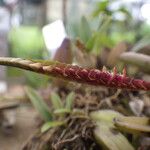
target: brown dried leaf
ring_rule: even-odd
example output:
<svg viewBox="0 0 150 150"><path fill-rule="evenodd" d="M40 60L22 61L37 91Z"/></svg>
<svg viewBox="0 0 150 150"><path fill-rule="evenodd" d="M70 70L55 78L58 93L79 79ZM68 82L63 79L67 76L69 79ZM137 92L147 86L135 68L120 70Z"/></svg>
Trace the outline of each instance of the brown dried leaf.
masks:
<svg viewBox="0 0 150 150"><path fill-rule="evenodd" d="M71 40L67 38L65 38L62 43L61 45L57 50L53 59L54 60L64 63L72 64L73 59L72 52Z"/></svg>
<svg viewBox="0 0 150 150"><path fill-rule="evenodd" d="M128 50L128 46L127 43L123 42L118 43L114 48L113 48L109 54L107 62L108 67L109 66L115 66L120 55L121 54L127 51Z"/></svg>

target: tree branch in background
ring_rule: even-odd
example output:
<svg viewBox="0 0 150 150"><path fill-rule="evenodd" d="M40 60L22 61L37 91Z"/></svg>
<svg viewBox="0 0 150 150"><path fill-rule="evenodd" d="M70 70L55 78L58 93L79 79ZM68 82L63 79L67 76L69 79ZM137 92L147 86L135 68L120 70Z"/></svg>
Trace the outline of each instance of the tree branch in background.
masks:
<svg viewBox="0 0 150 150"><path fill-rule="evenodd" d="M126 63L134 65L140 68L140 70L143 70L145 72L150 73L150 56L138 53L131 52L127 52L120 55L120 60Z"/></svg>

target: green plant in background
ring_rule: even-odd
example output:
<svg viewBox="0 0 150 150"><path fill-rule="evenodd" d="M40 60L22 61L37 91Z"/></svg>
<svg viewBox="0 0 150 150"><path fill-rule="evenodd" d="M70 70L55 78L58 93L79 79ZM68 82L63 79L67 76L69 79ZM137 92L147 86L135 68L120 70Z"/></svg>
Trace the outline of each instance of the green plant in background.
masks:
<svg viewBox="0 0 150 150"><path fill-rule="evenodd" d="M146 36L150 35L150 26L143 21L145 20L140 20L142 19L138 16L135 17L130 8L131 7L137 10L138 11L140 11L142 3L141 1L137 2L137 5L131 2L126 4L125 6L125 4L118 1L118 2L114 0L111 1L107 0L102 0L104 1L99 1L95 3L95 7L92 13L92 16L97 19L101 19L99 18L104 15L111 16L112 20L111 22L111 26L109 28L109 36L111 36L111 39L116 43L120 42L120 40L122 41L126 41L132 43L133 43ZM144 2L143 3L144 5ZM128 6L130 7L127 7Z"/></svg>
<svg viewBox="0 0 150 150"><path fill-rule="evenodd" d="M36 59L40 59L44 57L47 53L44 42L42 34L41 29L35 26L19 26L21 27L12 28L10 32L9 33L10 52L10 56L25 58L32 59L32 58ZM24 76L28 84L34 87L39 87L47 84L48 78L42 77L34 73L30 73L25 71L18 70L14 68L8 68L8 76L13 77L15 77Z"/></svg>
<svg viewBox="0 0 150 150"><path fill-rule="evenodd" d="M22 72L25 77L27 85L29 85L35 88L38 88L47 86L50 82L49 78L45 76L41 75L39 76L38 74L31 72L24 71Z"/></svg>
<svg viewBox="0 0 150 150"><path fill-rule="evenodd" d="M143 37L150 37L150 25L146 23L144 23L141 25L140 32L140 36Z"/></svg>
<svg viewBox="0 0 150 150"><path fill-rule="evenodd" d="M134 39L135 34L133 30L134 27L131 27L132 25L133 20L132 15L127 8L123 4L115 8L113 5L115 2L116 1L103 0L105 1L100 1L95 4L96 5L92 13L92 16L97 19L103 18L101 17L104 16L109 16L111 17L111 21L108 27L107 28L107 35L112 41L114 45L119 42L121 41L134 42L135 38Z"/></svg>
<svg viewBox="0 0 150 150"><path fill-rule="evenodd" d="M45 47L43 39L41 30L37 27L31 26L19 26L21 27L12 28L9 34L10 52L11 56L25 58L33 58L38 59L43 58L43 54L45 50Z"/></svg>
<svg viewBox="0 0 150 150"><path fill-rule="evenodd" d="M104 17L102 21L99 25L96 31L94 32L93 33L89 39L86 44L87 49L91 50L91 52L93 52L97 54L99 54L102 48L107 47L112 48L113 46L112 40L111 39L108 35L109 28L111 21L111 17L107 17L109 16L105 17Z"/></svg>
<svg viewBox="0 0 150 150"><path fill-rule="evenodd" d="M95 7L92 13L93 18L94 17L97 17L102 14L106 15L111 16L115 15L115 13L124 13L122 14L126 16L123 16L129 19L131 19L131 15L127 9L126 10L125 6L121 5L117 8L113 9L112 10L111 5L116 1L112 0L113 1L107 0L102 0L104 1L100 1L95 3ZM112 20L116 21L114 20L119 20L115 18Z"/></svg>
<svg viewBox="0 0 150 150"><path fill-rule="evenodd" d="M77 37L82 41L83 41L86 47L88 52L92 52L93 53L98 54L102 47L107 47L111 48L113 45L112 41L108 35L108 28L110 24L111 20L111 18L109 17L105 17L101 20L103 21L97 24L99 25L95 28L97 29L93 29L91 24L90 24L88 19L84 16L81 19L80 23L75 25L76 24L72 25L75 27L71 27L73 31L69 31L70 33L68 34L72 34L71 32L75 31L75 36L73 37Z"/></svg>
<svg viewBox="0 0 150 150"><path fill-rule="evenodd" d="M74 38L79 37L80 40L84 43L87 48L88 53L89 52L93 52L97 54L99 54L100 50L105 47L111 48L117 44L118 43L124 41L128 42L132 44L136 42L138 40L148 35L149 31L149 26L145 24L140 20L134 20L134 17L132 13L131 14L125 5L124 7L124 4L119 5L116 7L112 6L115 2L116 1L103 0L105 1L101 1L94 3L93 4L93 11L90 16L83 16L80 20L76 18L76 22L69 22L67 27L68 31L67 29L69 35ZM132 5L132 2L131 4L128 5Z"/></svg>

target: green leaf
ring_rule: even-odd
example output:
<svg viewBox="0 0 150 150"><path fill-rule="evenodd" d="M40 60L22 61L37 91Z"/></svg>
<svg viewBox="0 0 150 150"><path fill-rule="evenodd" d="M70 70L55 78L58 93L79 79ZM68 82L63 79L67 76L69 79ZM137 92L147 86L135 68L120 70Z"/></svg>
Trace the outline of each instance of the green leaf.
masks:
<svg viewBox="0 0 150 150"><path fill-rule="evenodd" d="M81 19L80 25L80 29L78 30L80 30L79 34L81 39L86 43L90 38L92 34L92 32L89 24L85 16L84 15Z"/></svg>
<svg viewBox="0 0 150 150"><path fill-rule="evenodd" d="M133 134L139 134L143 132L148 133L150 133L150 129L149 122L150 119L147 117L132 117L134 116L129 117L125 117L121 116L123 117L118 117L114 119L115 126L122 131Z"/></svg>
<svg viewBox="0 0 150 150"><path fill-rule="evenodd" d="M126 137L114 128L112 124L104 121L102 121L97 123L97 126L94 130L94 136L98 144L99 144L105 148L109 150L134 150L133 146L129 143Z"/></svg>
<svg viewBox="0 0 150 150"><path fill-rule="evenodd" d="M53 92L52 94L51 92L51 101L54 108L54 109L58 109L63 108L63 104L58 94L57 94Z"/></svg>
<svg viewBox="0 0 150 150"><path fill-rule="evenodd" d="M127 116L123 116L121 117L116 117L121 121L122 121L134 124L145 125L149 125L150 119L147 117L141 117L131 116L125 117Z"/></svg>
<svg viewBox="0 0 150 150"><path fill-rule="evenodd" d="M26 93L29 98L34 106L40 114L42 118L46 121L48 121L52 120L52 115L47 105L42 98L35 90L30 87L26 87Z"/></svg>
<svg viewBox="0 0 150 150"><path fill-rule="evenodd" d="M65 122L63 121L49 121L51 122L47 122L42 126L41 131L41 132L45 132L51 128L57 127L60 126L65 125Z"/></svg>
<svg viewBox="0 0 150 150"><path fill-rule="evenodd" d="M101 23L96 31L96 33L95 31L91 38L86 44L87 48L91 48L90 49L92 48L92 52L93 52L98 55L101 49L101 48L106 47L112 47L113 44L109 36L108 35L108 31L110 23L112 20L112 18L108 16L106 16L105 18L104 16L102 23Z"/></svg>
<svg viewBox="0 0 150 150"><path fill-rule="evenodd" d="M11 52L14 57L31 58L41 58L42 55L44 51L43 52L44 47L45 47L43 38L41 30L36 26L20 26L18 27L12 28L10 32L9 33L9 41L11 45ZM35 41L37 42L35 45ZM23 36L23 40L22 38Z"/></svg>
<svg viewBox="0 0 150 150"><path fill-rule="evenodd" d="M66 100L66 108L70 110L71 110L71 109L73 105L73 101L75 97L75 93L73 92L72 92L68 94Z"/></svg>
<svg viewBox="0 0 150 150"><path fill-rule="evenodd" d="M94 111L90 113L90 115L91 119L95 121L100 121L98 122L103 121L110 123L114 124L113 123L113 119L116 117L119 117L123 115L118 112L111 110L101 110L99 111Z"/></svg>
<svg viewBox="0 0 150 150"><path fill-rule="evenodd" d="M126 15L129 19L132 17L129 11L128 12L128 8L127 10L124 6L122 6L117 10L115 11L117 12L121 12Z"/></svg>
<svg viewBox="0 0 150 150"><path fill-rule="evenodd" d="M45 86L50 82L48 82L49 78L48 76L44 76L40 74L38 74L34 72L29 72L25 70L25 72L23 69L23 73L25 77L28 84L29 85L33 87L37 87L37 88Z"/></svg>
<svg viewBox="0 0 150 150"><path fill-rule="evenodd" d="M124 116L115 111L111 110L102 110L100 111L96 111L91 113L90 116L93 121L97 123L96 127L93 132L94 132L94 136L97 142L98 143L103 146L104 146L104 148L111 150L126 150L126 149L130 150L134 150L134 149L130 143L128 141L124 135L120 133L114 125L114 118L116 117L120 117Z"/></svg>
<svg viewBox="0 0 150 150"><path fill-rule="evenodd" d="M92 49L93 49L96 38L96 34L94 32L90 39L86 42L86 46L88 50L92 51Z"/></svg>
<svg viewBox="0 0 150 150"><path fill-rule="evenodd" d="M95 17L96 17L102 13L104 13L108 15L112 14L110 13L112 12L108 10L107 7L108 7L110 2L108 1L110 0L106 0L99 2L96 4L96 8L93 12L92 16Z"/></svg>
<svg viewBox="0 0 150 150"><path fill-rule="evenodd" d="M71 110L66 108L62 108L60 109L56 109L53 113L58 115L62 115L67 114L71 112Z"/></svg>

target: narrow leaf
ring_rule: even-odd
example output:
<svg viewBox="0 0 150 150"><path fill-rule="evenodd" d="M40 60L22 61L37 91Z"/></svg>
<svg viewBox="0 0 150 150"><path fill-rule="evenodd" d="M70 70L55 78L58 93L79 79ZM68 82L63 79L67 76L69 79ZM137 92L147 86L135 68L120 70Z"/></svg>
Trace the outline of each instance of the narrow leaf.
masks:
<svg viewBox="0 0 150 150"><path fill-rule="evenodd" d="M88 21L84 15L81 19L80 28L80 33L79 33L82 40L86 43L86 41L88 41L92 34L92 32Z"/></svg>
<svg viewBox="0 0 150 150"><path fill-rule="evenodd" d="M60 108L62 109L56 109L53 113L58 115L62 115L67 114L71 112L70 109L64 108Z"/></svg>
<svg viewBox="0 0 150 150"><path fill-rule="evenodd" d="M46 121L50 121L52 119L52 115L48 107L42 98L35 90L30 87L27 87L26 89L26 93L29 98L34 106L40 114L42 118Z"/></svg>
<svg viewBox="0 0 150 150"><path fill-rule="evenodd" d="M127 116L124 116L117 118L122 121L134 124L145 125L149 125L150 121L150 119L147 117L143 117L131 116L125 117Z"/></svg>
<svg viewBox="0 0 150 150"><path fill-rule="evenodd" d="M73 92L72 92L68 94L66 100L66 108L70 110L71 110L73 103L73 101L75 97L75 93Z"/></svg>
<svg viewBox="0 0 150 150"><path fill-rule="evenodd" d="M149 118L143 117L117 117L119 118L115 118L114 121L116 127L122 131L133 134L140 134L141 132L145 132L150 133Z"/></svg>
<svg viewBox="0 0 150 150"><path fill-rule="evenodd" d="M91 119L95 121L100 121L98 122L103 121L110 123L114 124L113 123L113 119L116 117L122 116L123 115L118 112L111 110L101 110L99 111L94 111L90 113L90 115Z"/></svg>
<svg viewBox="0 0 150 150"><path fill-rule="evenodd" d="M51 101L54 108L54 109L58 109L63 108L63 105L61 100L59 96L57 96L59 95L55 93L51 93Z"/></svg>
<svg viewBox="0 0 150 150"><path fill-rule="evenodd" d="M41 131L41 132L45 132L51 128L57 127L60 126L65 125L65 122L61 121L49 121L51 122L47 122L42 126Z"/></svg>

